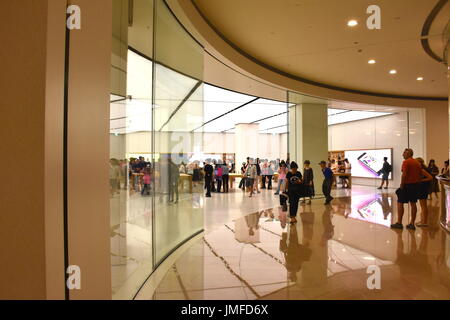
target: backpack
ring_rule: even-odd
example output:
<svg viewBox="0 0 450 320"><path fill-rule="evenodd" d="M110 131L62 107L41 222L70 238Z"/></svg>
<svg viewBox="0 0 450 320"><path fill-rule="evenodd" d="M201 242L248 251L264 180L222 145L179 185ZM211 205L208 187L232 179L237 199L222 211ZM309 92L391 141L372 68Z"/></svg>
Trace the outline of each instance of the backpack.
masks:
<svg viewBox="0 0 450 320"><path fill-rule="evenodd" d="M390 164L388 164L387 169L387 173L388 173L392 172L392 165Z"/></svg>

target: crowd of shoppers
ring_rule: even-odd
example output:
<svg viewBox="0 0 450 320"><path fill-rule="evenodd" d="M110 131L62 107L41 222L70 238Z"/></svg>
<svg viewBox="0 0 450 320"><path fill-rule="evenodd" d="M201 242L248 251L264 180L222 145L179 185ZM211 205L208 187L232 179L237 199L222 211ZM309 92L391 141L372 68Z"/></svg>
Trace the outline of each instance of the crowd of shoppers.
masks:
<svg viewBox="0 0 450 320"><path fill-rule="evenodd" d="M203 178L205 182L206 197L211 197L211 192L218 192L229 193L230 173L236 173L236 165L228 161L207 159L201 168L198 162L175 164L169 156L159 160L153 165L142 157L119 160L114 158L110 159L110 190L112 196L120 192L121 187L137 192L144 196L149 196L156 179L152 176L155 171L158 177L165 173L168 177L164 187L158 186L169 193L169 201L178 201L178 191L180 179L180 175L189 175L195 187ZM288 212L292 223L297 223L296 218L299 204L311 204L311 200L315 196L314 177L314 171L309 160L304 161L302 171L295 161L256 159L248 157L246 162L243 162L239 172L243 177L240 182L239 187L251 197L260 193L260 189L272 190L272 182L277 173L278 181L275 195L280 196L280 205ZM427 200L432 198L433 193L438 199L439 190L438 174L449 177L449 160L445 161L444 166L441 171L432 158L427 165L422 158L413 158L413 150L408 148L403 153L402 173L400 187L396 192L398 199L398 221L390 226L395 229L403 229L402 223L404 212L404 204L409 203L411 208L411 216L406 228L414 231L416 226L421 227L428 227L428 213ZM333 199L331 192L332 187L336 182L335 173L350 173L351 169L350 163L347 159L341 160L329 159L329 162L321 161L319 165L323 176L322 191L325 198L325 205L330 204ZM377 189L388 188L388 178L393 169L386 156L382 168L378 173L381 177L381 184ZM417 201L420 205L421 213L420 221L416 225L417 207ZM349 187L348 182L344 177L342 184L343 188Z"/></svg>

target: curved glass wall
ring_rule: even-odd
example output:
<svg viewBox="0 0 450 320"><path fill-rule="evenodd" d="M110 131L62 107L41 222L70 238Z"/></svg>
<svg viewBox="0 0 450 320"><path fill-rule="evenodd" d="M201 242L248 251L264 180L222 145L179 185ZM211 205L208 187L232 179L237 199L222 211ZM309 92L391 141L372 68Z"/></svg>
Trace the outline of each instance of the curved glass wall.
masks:
<svg viewBox="0 0 450 320"><path fill-rule="evenodd" d="M203 137L202 129L198 129L203 123L203 49L182 27L176 20L162 0L157 0L155 4L156 19L155 24L154 58L158 63L154 63L153 102L153 138L152 151L154 167L154 200L153 204L154 220L154 263L159 263L175 248L187 238L203 229L203 207L202 203L203 183L195 184L195 177L187 170L183 172L179 170L180 164L187 164L188 160L193 154L202 152Z"/></svg>
<svg viewBox="0 0 450 320"><path fill-rule="evenodd" d="M203 123L203 50L180 25L163 1L143 0L114 0L112 70L111 79L110 136L110 212L111 234L111 260L113 299L130 299L134 297L153 270L174 250L187 239L203 230L202 184L193 183L191 174L179 172L179 165L195 153L202 152L202 130L198 129Z"/></svg>

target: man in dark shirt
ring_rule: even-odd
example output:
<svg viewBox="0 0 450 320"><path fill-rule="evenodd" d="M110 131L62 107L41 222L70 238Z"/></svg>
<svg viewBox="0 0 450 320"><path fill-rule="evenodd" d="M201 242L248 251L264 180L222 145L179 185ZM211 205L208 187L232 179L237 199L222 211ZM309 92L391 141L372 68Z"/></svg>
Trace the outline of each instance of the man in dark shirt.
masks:
<svg viewBox="0 0 450 320"><path fill-rule="evenodd" d="M296 162L292 161L290 165L291 169L286 175L286 182L287 191L289 199L289 212L292 224L297 222L296 218L298 209L298 205L300 198L302 194L303 183L303 179L302 175L298 170L298 166Z"/></svg>
<svg viewBox="0 0 450 320"><path fill-rule="evenodd" d="M382 181L380 187L378 187L378 189L382 189L385 182L386 182L386 186L385 189L388 189L389 180L388 182L389 175L392 170L392 168L390 164L387 162L388 158L386 157L384 157L384 161L382 169L378 172L378 175L382 174Z"/></svg>
<svg viewBox="0 0 450 320"><path fill-rule="evenodd" d="M211 187L213 179L213 174L214 170L212 165L210 163L209 159L208 159L204 168L205 178L205 183L207 191L206 196L207 197L211 197Z"/></svg>
<svg viewBox="0 0 450 320"><path fill-rule="evenodd" d="M322 186L322 190L326 200L324 205L328 205L334 199L331 195L331 190L333 182L333 174L332 170L328 167L327 168L327 164L325 161L321 161L319 164L322 170L324 176L324 180Z"/></svg>

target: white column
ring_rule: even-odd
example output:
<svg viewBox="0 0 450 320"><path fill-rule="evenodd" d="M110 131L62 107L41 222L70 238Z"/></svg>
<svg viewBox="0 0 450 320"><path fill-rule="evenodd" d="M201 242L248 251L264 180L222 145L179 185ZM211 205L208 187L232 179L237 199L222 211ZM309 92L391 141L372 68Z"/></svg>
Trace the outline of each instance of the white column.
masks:
<svg viewBox="0 0 450 320"><path fill-rule="evenodd" d="M290 115L289 118L289 147L290 161L296 161L300 168L303 168L303 161L310 160L314 173L315 194L322 194L321 188L323 177L318 164L322 160L327 161L328 155L328 115L327 110L328 106L325 104L311 104L303 103L289 108Z"/></svg>
<svg viewBox="0 0 450 320"><path fill-rule="evenodd" d="M255 158L258 156L259 134L259 124L250 124L242 123L235 126L235 143L236 165L236 169L240 168L241 164L246 161L247 157Z"/></svg>

